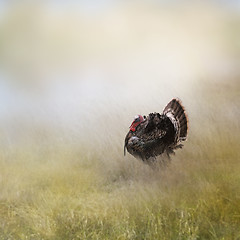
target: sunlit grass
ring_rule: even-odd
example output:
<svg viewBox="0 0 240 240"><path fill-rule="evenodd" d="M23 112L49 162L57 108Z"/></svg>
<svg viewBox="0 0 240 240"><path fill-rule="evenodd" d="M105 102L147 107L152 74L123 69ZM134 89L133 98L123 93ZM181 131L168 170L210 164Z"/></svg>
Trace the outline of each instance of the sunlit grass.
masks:
<svg viewBox="0 0 240 240"><path fill-rule="evenodd" d="M37 147L21 149L1 154L1 174L0 185L1 189L0 214L0 239L7 239L167 239L238 239L240 235L240 168L237 137L237 132L230 137L220 134L216 136L201 135L200 139L191 137L183 150L178 152L167 168L150 167L130 157L123 158L122 149L118 148L117 152L110 150L104 155L98 155L97 149L75 148L68 146L55 146L40 153L36 151Z"/></svg>
<svg viewBox="0 0 240 240"><path fill-rule="evenodd" d="M1 36L0 45L2 69L12 78L8 87L1 83L2 92L0 138L0 239L14 240L19 239L47 240L94 239L104 240L147 239L173 240L192 239L240 240L240 159L239 144L240 140L239 109L240 96L239 71L239 14L208 6L197 7L181 4L175 9L135 4L110 10L96 15L83 13L81 8L62 9L63 13L46 8L41 4L31 7L27 1L19 8L10 8L0 25ZM153 111L161 111L166 103L174 97L181 97L189 117L190 130L188 140L182 150L178 150L168 165L159 164L149 166L130 156L123 157L123 141L132 116ZM73 77L76 68L80 72ZM1 82L9 83L1 76ZM8 91L5 97L4 88Z"/></svg>

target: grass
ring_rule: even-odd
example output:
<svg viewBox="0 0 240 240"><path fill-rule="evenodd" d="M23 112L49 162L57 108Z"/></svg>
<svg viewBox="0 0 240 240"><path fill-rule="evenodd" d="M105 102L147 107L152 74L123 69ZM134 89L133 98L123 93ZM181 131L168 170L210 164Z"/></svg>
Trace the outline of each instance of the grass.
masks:
<svg viewBox="0 0 240 240"><path fill-rule="evenodd" d="M240 140L239 107L240 98L239 69L239 16L232 11L224 13L212 11L212 7L199 6L195 11L193 7L174 8L167 10L141 7L137 10L131 3L129 8L124 8L91 17L74 13L53 15L38 5L35 11L20 5L9 10L1 23L0 44L3 75L8 75L14 90L3 97L1 109L9 113L9 119L2 117L0 128L0 240L71 240L75 239L100 240L153 240L193 240L197 239L240 240L240 157L239 144ZM166 168L158 165L150 167L128 155L123 158L123 138L129 123L127 119L134 111L142 113L164 107L166 96L181 97L191 120L189 137L183 149L178 151ZM84 89L76 88L72 98L68 97L72 88L61 84L64 79L74 85L75 77L81 81L100 82L97 88L89 89L91 97L85 99ZM56 94L62 94L63 101L57 96L50 97L52 83L42 85L40 79L51 80L60 79ZM58 129L42 126L40 121L58 122L58 111L67 116L64 122L59 119ZM21 91L26 88L26 98L18 97L18 87ZM73 126L65 126L70 118L75 118ZM45 118L53 107L53 115ZM39 90L43 92L32 98ZM108 90L110 95L102 97ZM25 107L25 100L31 103ZM40 111L40 118L34 114ZM109 89L98 94L104 88ZM4 83L2 92L6 91ZM9 103L3 101L9 98Z"/></svg>
<svg viewBox="0 0 240 240"><path fill-rule="evenodd" d="M104 155L98 153L97 149L75 148L66 145L46 147L40 153L37 146L21 148L10 151L1 152L0 173L0 239L240 239L240 169L237 132L229 136L225 133L220 133L216 136L206 135L201 140L191 137L183 150L178 152L169 166L165 168L152 168L131 157L123 158L121 146L116 150L110 150Z"/></svg>
<svg viewBox="0 0 240 240"><path fill-rule="evenodd" d="M156 165L149 166L129 155L123 158L123 126L119 126L119 132L114 128L107 134L105 121L98 122L98 127L104 134L94 131L89 131L89 136L84 135L82 141L72 142L63 138L60 142L53 139L54 132L48 129L36 129L31 136L30 132L23 131L32 141L27 143L5 146L0 148L0 239L32 239L36 240L93 239L130 239L154 239L169 240L220 239L225 240L240 239L240 158L239 145L240 127L238 119L238 100L239 84L235 82L225 88L217 86L218 91L211 96L213 90L210 84L206 85L209 92L205 89L197 89L205 93L204 97L195 101L192 107L186 106L190 119L190 126L189 137L183 149L178 151L167 166ZM232 85L231 91L235 100L222 97ZM107 130L112 123L116 124L113 118L108 118Z"/></svg>

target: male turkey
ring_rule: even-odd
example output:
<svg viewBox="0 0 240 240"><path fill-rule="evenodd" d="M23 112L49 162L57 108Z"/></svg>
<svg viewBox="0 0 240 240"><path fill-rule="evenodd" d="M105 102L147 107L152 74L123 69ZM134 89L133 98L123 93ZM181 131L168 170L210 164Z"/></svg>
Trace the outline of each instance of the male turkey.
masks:
<svg viewBox="0 0 240 240"><path fill-rule="evenodd" d="M139 115L135 116L134 120L131 125L128 134L126 135L124 149L124 154L125 156L126 150L135 157L140 158L144 161L148 160L150 158L154 159L157 156L162 154L165 152L168 156L173 153L174 155L174 150L182 147L183 145L179 142L185 141L187 137L188 125L188 119L184 109L179 99L172 99L167 105L164 109L162 114L156 113L150 113L147 117Z"/></svg>

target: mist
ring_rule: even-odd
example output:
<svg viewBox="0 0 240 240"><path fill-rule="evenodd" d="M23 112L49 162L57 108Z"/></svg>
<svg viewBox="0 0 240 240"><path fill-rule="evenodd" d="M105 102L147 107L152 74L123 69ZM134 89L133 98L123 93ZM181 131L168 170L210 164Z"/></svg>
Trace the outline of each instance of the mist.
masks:
<svg viewBox="0 0 240 240"><path fill-rule="evenodd" d="M0 1L0 8L0 172L0 238L7 239L236 239L240 236L239 182L240 90L240 9L238 1L107 1ZM123 156L124 139L135 114L147 115L152 112L161 112L168 102L175 97L180 98L189 118L188 138L182 149L178 150L166 167L159 165L150 166L129 155Z"/></svg>
<svg viewBox="0 0 240 240"><path fill-rule="evenodd" d="M59 128L63 137L67 135L77 135L85 138L97 131L103 139L105 135L101 130L114 132L118 129L125 134L132 119L137 114L147 114L154 111L161 112L164 106L174 97L180 97L189 112L196 111L203 104L198 100L205 94L199 90L202 85L214 84L221 88L221 84L230 81L239 77L239 35L236 27L239 22L239 12L235 10L235 5L211 3L179 3L135 2L129 3L116 1L112 3L102 2L95 5L86 2L78 3L60 3L47 1L40 3L7 3L1 7L4 9L1 19L1 30L2 34L1 47L1 103L0 108L2 125L4 129L4 138L16 138L15 134L20 134L23 139L28 136L28 132L21 133L22 127L33 129L39 127ZM5 130L9 128L15 130Z"/></svg>

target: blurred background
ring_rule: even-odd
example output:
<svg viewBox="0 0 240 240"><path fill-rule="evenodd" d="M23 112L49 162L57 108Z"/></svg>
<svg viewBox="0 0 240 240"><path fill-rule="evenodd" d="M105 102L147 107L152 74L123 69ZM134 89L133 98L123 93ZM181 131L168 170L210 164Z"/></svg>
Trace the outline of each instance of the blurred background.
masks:
<svg viewBox="0 0 240 240"><path fill-rule="evenodd" d="M240 239L240 149L240 0L181 1L171 0L78 0L48 0L34 1L0 0L0 233L0 239L178 239ZM189 118L189 130L188 139L182 150L177 151L170 164L165 168L159 164L151 167L137 160L129 154L123 156L124 139L135 114L146 115L151 112L161 112L168 102L176 96L181 99Z"/></svg>
<svg viewBox="0 0 240 240"><path fill-rule="evenodd" d="M147 114L154 111L160 112L173 97L180 97L189 115L190 127L189 138L208 134L212 136L223 131L229 134L228 127L239 131L240 69L240 1L166 1L162 0L134 1L109 0L95 1L57 1L53 0L37 1L1 1L0 6L0 131L1 146L7 151L23 145L52 146L56 144L83 146L105 151L111 147L121 154L123 141L133 117L137 114Z"/></svg>

